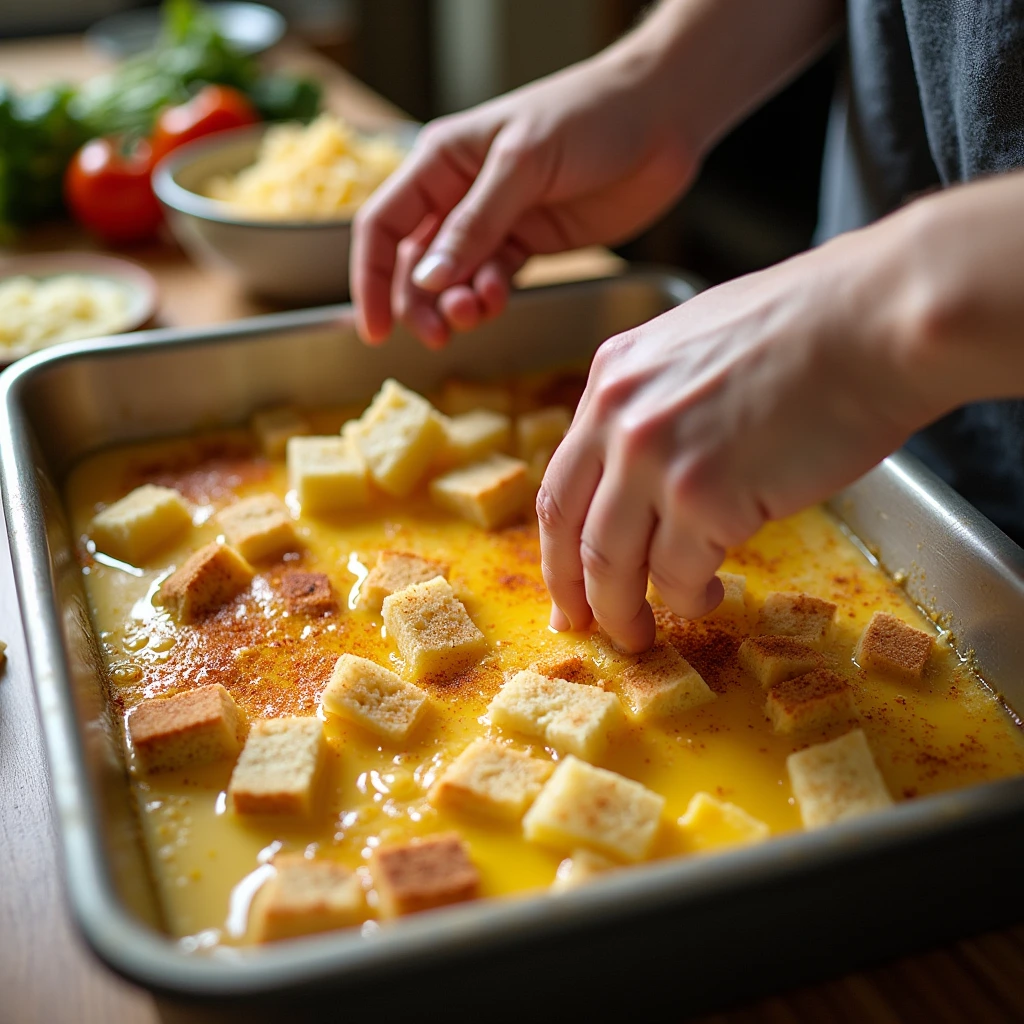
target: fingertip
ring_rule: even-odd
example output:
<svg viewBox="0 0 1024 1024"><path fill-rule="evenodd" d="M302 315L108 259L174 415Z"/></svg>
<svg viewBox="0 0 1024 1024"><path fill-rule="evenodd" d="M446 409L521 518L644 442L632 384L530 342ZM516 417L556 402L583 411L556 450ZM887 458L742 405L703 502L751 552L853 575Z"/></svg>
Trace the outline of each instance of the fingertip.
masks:
<svg viewBox="0 0 1024 1024"><path fill-rule="evenodd" d="M567 631L572 627L569 619L566 615L557 605L552 603L549 623L550 627L558 632L563 632Z"/></svg>
<svg viewBox="0 0 1024 1024"><path fill-rule="evenodd" d="M460 331L468 331L479 325L483 316L482 306L475 292L469 286L459 285L448 289L442 293L437 302L438 311L451 328Z"/></svg>
<svg viewBox="0 0 1024 1024"><path fill-rule="evenodd" d="M445 347L449 339L449 331L447 326L440 316L431 308L426 306L416 306L409 312L408 323L410 328L426 347L436 350Z"/></svg>
<svg viewBox="0 0 1024 1024"><path fill-rule="evenodd" d="M426 291L438 293L454 281L455 261L452 256L444 252L428 252L420 260L413 269L411 276L413 284Z"/></svg>
<svg viewBox="0 0 1024 1024"><path fill-rule="evenodd" d="M708 584L705 591L706 609L704 615L712 612L724 600L724 584L716 574Z"/></svg>
<svg viewBox="0 0 1024 1024"><path fill-rule="evenodd" d="M604 628L614 648L621 653L629 655L639 654L649 649L654 643L656 635L656 624L650 603L645 599L642 606L633 621L623 627Z"/></svg>

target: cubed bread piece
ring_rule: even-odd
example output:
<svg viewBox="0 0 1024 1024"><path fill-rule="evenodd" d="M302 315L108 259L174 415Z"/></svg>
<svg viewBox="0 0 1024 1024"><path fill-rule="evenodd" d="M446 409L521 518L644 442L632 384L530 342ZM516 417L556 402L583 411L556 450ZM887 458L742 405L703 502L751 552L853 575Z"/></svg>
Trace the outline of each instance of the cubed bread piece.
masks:
<svg viewBox="0 0 1024 1024"><path fill-rule="evenodd" d="M601 681L598 676L594 665L587 659L580 655L572 654L561 656L552 656L548 658L539 660L529 667L533 670L550 679L561 679L569 682L592 685L601 685Z"/></svg>
<svg viewBox="0 0 1024 1024"><path fill-rule="evenodd" d="M352 721L392 743L399 743L406 740L422 718L428 706L428 694L413 684L404 681L388 669L364 658L346 653L339 657L321 697L321 702L325 711Z"/></svg>
<svg viewBox="0 0 1024 1024"><path fill-rule="evenodd" d="M507 416L512 413L514 404L512 392L502 384L466 381L453 378L446 381L442 387L438 405L448 416L455 416L482 409L499 413Z"/></svg>
<svg viewBox="0 0 1024 1024"><path fill-rule="evenodd" d="M622 727L624 719L621 703L616 695L595 686L548 678L532 670L523 670L511 677L489 704L488 711L492 724L499 728L513 730L538 739L562 752L574 754L587 760L595 760L603 754L611 735Z"/></svg>
<svg viewBox="0 0 1024 1024"><path fill-rule="evenodd" d="M897 617L885 612L878 611L874 613L859 640L856 651L857 661L863 668L907 680L920 679L931 653L934 643L933 638L927 634L910 626Z"/></svg>
<svg viewBox="0 0 1024 1024"><path fill-rule="evenodd" d="M764 689L780 682L824 666L824 660L821 654L802 641L786 636L767 635L747 638L739 645L738 658L741 665L756 678Z"/></svg>
<svg viewBox="0 0 1024 1024"><path fill-rule="evenodd" d="M817 647L823 644L830 635L837 607L834 603L803 593L772 592L767 595L759 618L759 633L793 637L804 641Z"/></svg>
<svg viewBox="0 0 1024 1024"><path fill-rule="evenodd" d="M367 505L370 499L370 490L366 464L360 451L351 437L341 436L297 437L287 441L287 463L290 489L294 490L303 513L315 515L342 511Z"/></svg>
<svg viewBox="0 0 1024 1024"><path fill-rule="evenodd" d="M642 721L660 718L676 713L684 712L714 700L716 696L696 670L685 660L671 644L659 641L649 650L637 656L618 676L619 685L623 700L633 718Z"/></svg>
<svg viewBox="0 0 1024 1024"><path fill-rule="evenodd" d="M508 416L485 409L478 409L452 417L443 416L444 441L436 458L437 467L443 469L459 466L480 460L497 451L505 451L511 446L512 424Z"/></svg>
<svg viewBox="0 0 1024 1024"><path fill-rule="evenodd" d="M458 673L483 656L486 650L486 640L445 578L438 575L427 582L411 585L385 598L382 605L382 617L388 634L393 638L405 662L407 673L417 680L444 678Z"/></svg>
<svg viewBox="0 0 1024 1024"><path fill-rule="evenodd" d="M287 443L292 437L308 435L312 432L309 424L293 406L281 406L256 412L251 418L250 427L255 434L266 457L272 459L282 459L285 455Z"/></svg>
<svg viewBox="0 0 1024 1024"><path fill-rule="evenodd" d="M447 576L449 569L447 564L406 552L388 550L380 552L376 563L360 586L358 604L360 608L380 612L386 597L414 584L426 582L438 576Z"/></svg>
<svg viewBox="0 0 1024 1024"><path fill-rule="evenodd" d="M765 710L775 732L783 734L823 727L855 718L856 714L851 687L843 678L827 668L819 668L807 673L775 684L769 690Z"/></svg>
<svg viewBox="0 0 1024 1024"><path fill-rule="evenodd" d="M290 614L321 616L337 610L337 602L329 579L326 574L318 572L288 571L281 578L278 588L278 593L283 600Z"/></svg>
<svg viewBox="0 0 1024 1024"><path fill-rule="evenodd" d="M533 493L539 490L548 466L557 446L546 446L536 450L527 461L527 475Z"/></svg>
<svg viewBox="0 0 1024 1024"><path fill-rule="evenodd" d="M496 452L480 462L455 469L434 479L430 485L431 496L438 505L485 529L496 529L513 521L523 513L531 495L526 462Z"/></svg>
<svg viewBox="0 0 1024 1024"><path fill-rule="evenodd" d="M253 576L253 569L231 545L211 542L192 554L162 585L159 592L160 601L181 622L190 623L217 610L247 588Z"/></svg>
<svg viewBox="0 0 1024 1024"><path fill-rule="evenodd" d="M570 755L562 760L523 819L524 836L529 840L560 849L569 850L582 845L623 860L635 862L643 859L649 851L658 832L665 799L640 784L614 772L595 767Z"/></svg>
<svg viewBox="0 0 1024 1024"><path fill-rule="evenodd" d="M316 717L285 717L254 722L231 777L228 792L234 810L241 814L260 814L308 816L315 805L316 789L326 752L322 723Z"/></svg>
<svg viewBox="0 0 1024 1024"><path fill-rule="evenodd" d="M691 799L683 816L679 817L678 824L684 835L687 848L695 852L732 846L745 845L762 841L770 837L770 829L767 824L755 818L739 806L718 799L706 792L697 792Z"/></svg>
<svg viewBox="0 0 1024 1024"><path fill-rule="evenodd" d="M324 859L311 860L301 854L280 854L271 862L275 873L260 888L253 900L249 916L250 933L256 942L274 941L360 925L365 915L365 904L362 887L356 875L340 863Z"/></svg>
<svg viewBox="0 0 1024 1024"><path fill-rule="evenodd" d="M392 918L474 898L478 893L480 881L479 873L470 858L467 846L457 834L443 834L409 842L403 845L377 848L370 857L369 867L378 899L378 905L382 918Z"/></svg>
<svg viewBox="0 0 1024 1024"><path fill-rule="evenodd" d="M572 421L572 415L568 409L562 406L551 406L543 409L522 414L516 419L516 430L517 452L522 459L528 461L539 451L544 450L551 452L560 444Z"/></svg>
<svg viewBox="0 0 1024 1024"><path fill-rule="evenodd" d="M428 800L436 807L468 811L508 821L519 821L553 771L551 763L482 738L474 741L448 767L428 793Z"/></svg>
<svg viewBox="0 0 1024 1024"><path fill-rule="evenodd" d="M294 522L285 504L275 494L262 494L244 498L225 508L219 513L217 519L228 542L248 561L255 562L276 558L286 552L298 550L299 544L295 531Z"/></svg>
<svg viewBox="0 0 1024 1024"><path fill-rule="evenodd" d="M812 829L865 814L891 805L893 801L876 765L864 732L857 728L835 740L788 755L787 767L794 795L798 803L805 828Z"/></svg>
<svg viewBox="0 0 1024 1024"><path fill-rule="evenodd" d="M139 565L151 554L182 535L191 524L191 513L182 496L172 488L146 484L135 489L97 514L90 524L89 535L97 550L132 565Z"/></svg>
<svg viewBox="0 0 1024 1024"><path fill-rule="evenodd" d="M724 590L724 596L722 601L715 611L716 615L736 619L743 619L746 615L746 577L742 575L721 571L716 574L722 582Z"/></svg>
<svg viewBox="0 0 1024 1024"><path fill-rule="evenodd" d="M168 697L143 700L128 714L128 732L136 762L144 772L172 770L235 758L242 748L247 728L246 716L223 686L215 683Z"/></svg>
<svg viewBox="0 0 1024 1024"><path fill-rule="evenodd" d="M619 864L603 855L585 847L580 847L572 852L571 856L563 860L558 867L552 889L556 891L566 891L577 888L619 866Z"/></svg>
<svg viewBox="0 0 1024 1024"><path fill-rule="evenodd" d="M370 474L378 486L387 493L397 497L406 497L423 478L444 442L444 432L439 415L425 398L389 378L351 432L369 468Z"/></svg>

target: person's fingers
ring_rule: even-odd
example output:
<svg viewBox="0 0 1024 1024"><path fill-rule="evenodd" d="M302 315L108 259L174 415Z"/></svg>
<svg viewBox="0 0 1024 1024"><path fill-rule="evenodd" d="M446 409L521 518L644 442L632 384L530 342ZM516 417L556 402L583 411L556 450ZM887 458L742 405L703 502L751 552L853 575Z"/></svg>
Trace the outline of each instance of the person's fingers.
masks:
<svg viewBox="0 0 1024 1024"><path fill-rule="evenodd" d="M391 307L395 319L403 324L429 348L441 348L448 342L450 331L444 319L434 307L435 297L419 290L411 283L411 269L420 258L435 235L440 224L440 218L435 215L427 215L414 231L399 243L396 254L395 272L392 280L391 293Z"/></svg>
<svg viewBox="0 0 1024 1024"><path fill-rule="evenodd" d="M558 630L587 628L593 619L587 600L580 546L581 534L591 500L601 478L602 467L597 455L581 436L574 438L570 432L556 451L547 469L537 497L536 507L540 531L542 573L553 602L551 625Z"/></svg>
<svg viewBox="0 0 1024 1024"><path fill-rule="evenodd" d="M590 504L581 537L581 557L588 603L596 620L618 649L628 653L637 653L647 649L654 642L655 626L652 610L646 599L648 580L648 551L655 524L654 510L645 501L642 493L626 474L608 465Z"/></svg>
<svg viewBox="0 0 1024 1024"><path fill-rule="evenodd" d="M541 172L534 157L526 147L507 141L499 134L492 144L479 174L467 193L447 216L435 240L413 273L414 284L428 291L440 292L454 284L469 280L487 259L500 249L516 220L536 201L541 185Z"/></svg>
<svg viewBox="0 0 1024 1024"><path fill-rule="evenodd" d="M712 611L722 600L724 592L721 580L713 574L725 558L725 549L710 540L703 539L671 509L667 509L655 529L649 552L649 576L664 602L672 612L685 618L698 618Z"/></svg>
<svg viewBox="0 0 1024 1024"><path fill-rule="evenodd" d="M485 311L481 300L474 288L467 284L460 284L447 289L438 296L436 302L437 311L451 329L458 331L469 331L476 327L484 319Z"/></svg>

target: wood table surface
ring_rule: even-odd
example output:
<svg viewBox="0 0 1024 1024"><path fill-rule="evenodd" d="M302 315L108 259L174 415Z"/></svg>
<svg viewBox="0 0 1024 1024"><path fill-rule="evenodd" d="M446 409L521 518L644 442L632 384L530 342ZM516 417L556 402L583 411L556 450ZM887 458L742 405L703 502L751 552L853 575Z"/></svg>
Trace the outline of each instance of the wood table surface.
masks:
<svg viewBox="0 0 1024 1024"><path fill-rule="evenodd" d="M76 932L65 903L45 762L14 584L6 531L0 531L0 637L8 643L6 667L0 671L0 1024L151 1024L210 1019L206 1012L176 1010L114 975L95 960ZM789 992L707 1018L705 1024L853 1024L860 1021L897 1022L924 1021L971 1024L1024 1022L1024 925L969 940L826 983ZM126 252L156 275L161 294L158 323L169 325L213 323L281 308L245 296L229 277L196 269L175 246L162 241ZM0 44L0 78L28 87L60 79L76 81L103 69L106 63L88 52L78 37ZM401 116L399 111L331 63L296 44L287 43L276 49L273 59L290 67L303 67L325 80L328 107L359 125L373 127ZM604 250L589 250L538 261L524 269L522 284L616 273L622 263ZM90 250L96 245L72 227L60 227L30 232L16 244L16 251Z"/></svg>

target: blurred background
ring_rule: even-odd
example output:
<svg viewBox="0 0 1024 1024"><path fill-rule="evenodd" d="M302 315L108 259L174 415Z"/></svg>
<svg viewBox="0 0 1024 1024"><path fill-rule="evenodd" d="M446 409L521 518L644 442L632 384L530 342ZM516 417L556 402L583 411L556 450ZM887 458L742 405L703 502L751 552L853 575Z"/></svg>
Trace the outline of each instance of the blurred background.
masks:
<svg viewBox="0 0 1024 1024"><path fill-rule="evenodd" d="M264 0L287 17L291 33L347 69L420 121L469 106L592 54L629 29L648 4L638 0ZM646 233L618 250L629 259L684 265L714 282L761 267L808 247L817 215L818 175L827 114L836 73L837 57L830 53L724 140L709 158L694 189ZM120 0L18 0L0 3L0 40L83 31L103 16L150 4Z"/></svg>

